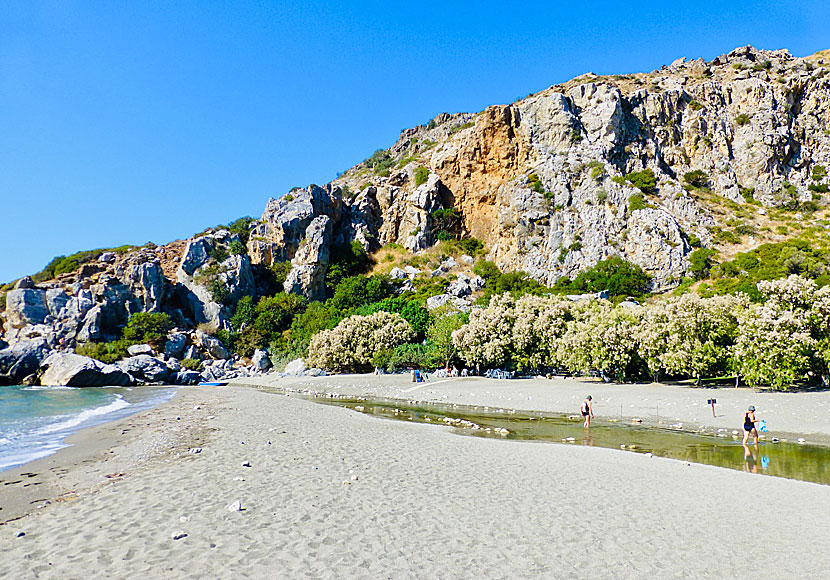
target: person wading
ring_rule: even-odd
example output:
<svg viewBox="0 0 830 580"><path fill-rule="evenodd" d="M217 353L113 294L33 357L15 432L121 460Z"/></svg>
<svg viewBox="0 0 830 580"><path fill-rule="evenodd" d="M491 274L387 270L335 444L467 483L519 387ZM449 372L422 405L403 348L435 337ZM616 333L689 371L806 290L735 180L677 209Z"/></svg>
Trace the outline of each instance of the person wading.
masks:
<svg viewBox="0 0 830 580"><path fill-rule="evenodd" d="M755 405L750 405L745 415L743 428L744 432L743 437L743 443L745 447L746 445L750 434L752 434L754 438L754 443L757 448L759 437L758 432L754 424L758 422L755 416Z"/></svg>
<svg viewBox="0 0 830 580"><path fill-rule="evenodd" d="M588 395L583 401L581 407L581 413L584 418L584 427L586 428L590 427L590 422L592 417L594 416L592 408L592 396Z"/></svg>

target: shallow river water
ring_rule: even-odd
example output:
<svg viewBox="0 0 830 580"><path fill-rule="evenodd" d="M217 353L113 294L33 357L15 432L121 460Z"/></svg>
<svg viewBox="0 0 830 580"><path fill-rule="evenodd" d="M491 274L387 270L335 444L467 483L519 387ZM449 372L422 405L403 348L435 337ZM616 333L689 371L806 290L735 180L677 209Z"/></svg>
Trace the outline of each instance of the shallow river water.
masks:
<svg viewBox="0 0 830 580"><path fill-rule="evenodd" d="M477 407L427 402L377 399L313 393L291 392L289 396L300 396L318 403L339 406L383 418L440 425L454 429L457 433L472 436L551 442L560 444L604 447L738 470L830 485L830 447L784 440L773 442L773 435L769 434L757 445L744 446L741 441L742 433L722 430L712 433L690 432L677 425L645 425L632 422L632 418L615 421L593 421L589 431L583 427L582 417L551 413L518 411L488 407Z"/></svg>

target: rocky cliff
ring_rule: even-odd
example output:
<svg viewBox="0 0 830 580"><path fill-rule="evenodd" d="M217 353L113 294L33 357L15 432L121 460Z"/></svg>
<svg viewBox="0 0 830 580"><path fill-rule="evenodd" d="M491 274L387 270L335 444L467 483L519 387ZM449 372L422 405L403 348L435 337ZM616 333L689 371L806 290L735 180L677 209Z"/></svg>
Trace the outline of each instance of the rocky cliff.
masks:
<svg viewBox="0 0 830 580"><path fill-rule="evenodd" d="M312 186L269 201L248 246L253 262L292 261L287 289L319 297L330 245L358 239L369 250L393 242L416 252L435 242L436 210L453 207L460 213L463 233L485 242L489 257L504 270L522 270L549 285L564 275L571 277L607 257L620 256L644 268L653 277L654 291L670 290L685 276L693 246L721 246L725 254L786 236L770 226L769 208L789 208L798 222L800 204L812 202L811 210L824 209L824 168L830 165L830 54L795 59L786 50L766 51L743 47L710 61L681 59L650 73L600 77L590 73L508 105L493 106L478 114L439 115L428 124L404 131L392 148L379 152L323 188ZM731 228L744 233L727 237L728 246L716 235ZM654 186L644 185L636 175L651 171Z"/></svg>

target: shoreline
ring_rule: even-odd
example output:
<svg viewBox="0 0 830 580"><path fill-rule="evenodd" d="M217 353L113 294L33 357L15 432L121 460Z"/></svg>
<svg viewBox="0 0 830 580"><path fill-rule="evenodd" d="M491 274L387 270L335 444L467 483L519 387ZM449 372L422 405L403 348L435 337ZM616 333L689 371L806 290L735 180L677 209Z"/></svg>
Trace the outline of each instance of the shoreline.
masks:
<svg viewBox="0 0 830 580"><path fill-rule="evenodd" d="M743 415L750 404L758 408L756 416L767 421L769 432L765 434L767 439L774 436L792 441L801 437L811 444L830 446L830 390L793 393L758 391L748 387L718 389L658 383L607 383L569 378L494 379L479 377L458 377L413 384L409 375L348 374L317 377L273 377L269 375L231 381L231 385L244 385L315 391L348 396L376 397L409 401L424 401L482 407L514 409L518 411L578 414L582 399L588 394L592 394L596 419L631 421L632 417L642 419L644 424L682 424L684 430L742 430ZM707 400L712 398L717 400L714 418Z"/></svg>
<svg viewBox="0 0 830 580"><path fill-rule="evenodd" d="M172 397L148 409L110 421L83 428L64 439L65 446L49 455L0 472L0 527L56 503L71 501L125 477L148 462L157 460L175 446L177 441L186 435L184 431L198 430L188 412L187 403L191 396L179 386ZM156 428L145 431L140 428L174 420L175 415L183 418L179 428L161 432ZM160 388L152 386L143 388Z"/></svg>

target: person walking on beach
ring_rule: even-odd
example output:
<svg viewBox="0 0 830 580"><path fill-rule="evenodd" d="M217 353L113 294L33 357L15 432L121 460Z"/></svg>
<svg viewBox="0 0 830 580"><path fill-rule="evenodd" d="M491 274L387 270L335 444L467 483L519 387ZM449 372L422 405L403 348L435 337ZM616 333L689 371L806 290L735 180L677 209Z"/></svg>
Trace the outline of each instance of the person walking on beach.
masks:
<svg viewBox="0 0 830 580"><path fill-rule="evenodd" d="M591 418L594 416L592 408L592 396L588 395L583 401L581 407L581 413L584 418L584 427L589 429Z"/></svg>
<svg viewBox="0 0 830 580"><path fill-rule="evenodd" d="M743 437L743 443L745 447L746 445L750 434L752 434L754 438L754 443L757 448L759 438L757 429L756 429L755 425L758 421L755 416L755 405L750 405L745 415L743 428L744 432Z"/></svg>

